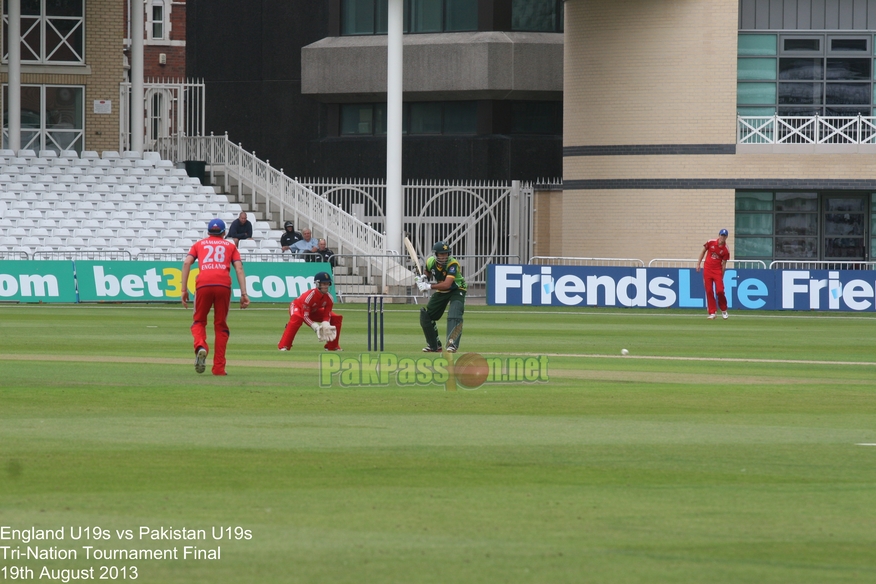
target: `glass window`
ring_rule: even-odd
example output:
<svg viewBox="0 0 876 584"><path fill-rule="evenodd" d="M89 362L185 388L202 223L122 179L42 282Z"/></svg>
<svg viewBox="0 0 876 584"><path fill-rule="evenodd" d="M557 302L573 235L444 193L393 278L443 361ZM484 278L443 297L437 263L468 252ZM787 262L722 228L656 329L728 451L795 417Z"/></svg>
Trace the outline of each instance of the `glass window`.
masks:
<svg viewBox="0 0 876 584"><path fill-rule="evenodd" d="M824 78L823 59L818 58L814 59L806 58L781 58L779 61L779 72L778 76L780 80L820 80Z"/></svg>
<svg viewBox="0 0 876 584"><path fill-rule="evenodd" d="M757 214L752 213L738 216L735 226L735 235L772 235L773 227L773 216L771 213Z"/></svg>
<svg viewBox="0 0 876 584"><path fill-rule="evenodd" d="M84 63L84 0L22 0L21 5L22 16L21 21L21 62L36 63ZM3 61L8 63L8 8L4 2L3 27L3 36L4 48Z"/></svg>
<svg viewBox="0 0 876 584"><path fill-rule="evenodd" d="M562 30L562 18L563 2L556 0L512 0L512 31L558 32Z"/></svg>
<svg viewBox="0 0 876 584"><path fill-rule="evenodd" d="M342 34L350 35L365 34L374 34L375 30L375 0L342 0L341 11L341 30Z"/></svg>
<svg viewBox="0 0 876 584"><path fill-rule="evenodd" d="M409 105L409 128L408 132L411 134L440 134L442 129L442 108L440 103L430 102L416 102Z"/></svg>
<svg viewBox="0 0 876 584"><path fill-rule="evenodd" d="M562 134L562 102L538 101L515 101L511 103L512 123L511 132L515 134Z"/></svg>
<svg viewBox="0 0 876 584"><path fill-rule="evenodd" d="M477 101L460 101L458 102L427 102L405 103L403 114L403 134L473 134L477 132ZM343 136L366 136L386 134L386 103L367 103L365 104L342 104L340 108L339 134Z"/></svg>
<svg viewBox="0 0 876 584"><path fill-rule="evenodd" d="M736 101L740 104L776 104L776 83L738 83L737 88L738 97Z"/></svg>
<svg viewBox="0 0 876 584"><path fill-rule="evenodd" d="M821 52L821 38L785 38L783 41L783 50L787 52Z"/></svg>
<svg viewBox="0 0 876 584"><path fill-rule="evenodd" d="M823 95L822 97L823 84L819 83L779 83L778 96L778 103L784 105L819 104L823 104Z"/></svg>
<svg viewBox="0 0 876 584"><path fill-rule="evenodd" d="M478 3L473 0L446 0L445 9L445 31L473 31L478 29Z"/></svg>
<svg viewBox="0 0 876 584"><path fill-rule="evenodd" d="M442 32L443 21L442 8L443 0L409 0L409 31L417 33Z"/></svg>
<svg viewBox="0 0 876 584"><path fill-rule="evenodd" d="M830 104L865 104L869 103L871 91L871 84L832 83L825 84L825 103Z"/></svg>
<svg viewBox="0 0 876 584"><path fill-rule="evenodd" d="M477 129L477 102L473 101L463 101L461 102L447 102L444 107L444 116L443 133L448 134L469 134L476 133Z"/></svg>
<svg viewBox="0 0 876 584"><path fill-rule="evenodd" d="M773 207L773 194L770 192L741 192L736 194L736 211L772 211Z"/></svg>
<svg viewBox="0 0 876 584"><path fill-rule="evenodd" d="M21 95L21 147L26 149L59 151L68 149L80 152L84 149L84 87L77 86L23 85ZM5 83L3 87L4 106L3 119L4 147L8 147L8 87Z"/></svg>
<svg viewBox="0 0 876 584"><path fill-rule="evenodd" d="M871 59L839 58L828 58L826 68L826 78L829 80L869 80L871 76Z"/></svg>
<svg viewBox="0 0 876 584"><path fill-rule="evenodd" d="M734 256L737 258L773 258L773 241L771 237L737 237L735 240L735 252Z"/></svg>
<svg viewBox="0 0 876 584"><path fill-rule="evenodd" d="M343 135L371 135L375 133L375 117L374 104L343 104L341 107L341 116L340 133Z"/></svg>
<svg viewBox="0 0 876 584"><path fill-rule="evenodd" d="M404 0L404 33L426 33L464 31L473 31L478 29L478 2L471 0ZM388 0L341 0L341 35L386 34L388 22Z"/></svg>
<svg viewBox="0 0 876 584"><path fill-rule="evenodd" d="M743 116L755 116L757 117L772 116L776 114L776 107L738 107L737 109L738 115Z"/></svg>
<svg viewBox="0 0 876 584"><path fill-rule="evenodd" d="M778 211L796 211L817 212L818 208L818 199L816 193L777 193L775 199L775 209Z"/></svg>
<svg viewBox="0 0 876 584"><path fill-rule="evenodd" d="M163 0L152 0L150 19L151 26L149 28L151 36L150 38L154 40L160 40L165 38L164 13L164 4Z"/></svg>
<svg viewBox="0 0 876 584"><path fill-rule="evenodd" d="M738 59L737 68L737 75L739 80L776 80L776 59Z"/></svg>
<svg viewBox="0 0 876 584"><path fill-rule="evenodd" d="M818 256L818 251L817 238L787 237L775 237L775 253L774 257L777 259L810 259L815 260Z"/></svg>
<svg viewBox="0 0 876 584"><path fill-rule="evenodd" d="M740 34L738 37L738 55L743 56L772 56L777 54L777 36L774 34Z"/></svg>
<svg viewBox="0 0 876 584"><path fill-rule="evenodd" d="M830 38L830 52L862 52L866 53L868 51L867 40L866 38Z"/></svg>
<svg viewBox="0 0 876 584"><path fill-rule="evenodd" d="M776 235L817 235L818 218L817 214L799 213L776 213L775 218L775 231Z"/></svg>

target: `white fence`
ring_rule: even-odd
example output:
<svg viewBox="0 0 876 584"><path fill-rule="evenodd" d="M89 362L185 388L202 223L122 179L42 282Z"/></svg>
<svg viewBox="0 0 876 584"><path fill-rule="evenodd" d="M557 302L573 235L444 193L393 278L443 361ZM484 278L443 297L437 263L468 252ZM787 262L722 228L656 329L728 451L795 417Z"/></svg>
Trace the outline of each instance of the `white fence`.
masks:
<svg viewBox="0 0 876 584"><path fill-rule="evenodd" d="M737 144L876 144L876 117L854 116L737 116Z"/></svg>
<svg viewBox="0 0 876 584"><path fill-rule="evenodd" d="M478 182L414 181L403 186L403 228L422 257L430 256L433 244L440 240L449 244L456 258L467 257L472 265L462 265L466 281L482 275L486 264L512 256L525 263L532 254L532 233L533 185L516 181L510 183L494 182ZM380 232L384 230L386 191L383 180L349 180L300 178L302 184Z"/></svg>
<svg viewBox="0 0 876 584"><path fill-rule="evenodd" d="M177 135L196 136L203 136L205 125L205 85L203 81L181 80L157 80L151 79L144 82L144 105L146 124L144 135L144 150L154 150L159 139ZM120 86L120 130L119 145L120 151L130 150L131 122L131 82L122 82Z"/></svg>

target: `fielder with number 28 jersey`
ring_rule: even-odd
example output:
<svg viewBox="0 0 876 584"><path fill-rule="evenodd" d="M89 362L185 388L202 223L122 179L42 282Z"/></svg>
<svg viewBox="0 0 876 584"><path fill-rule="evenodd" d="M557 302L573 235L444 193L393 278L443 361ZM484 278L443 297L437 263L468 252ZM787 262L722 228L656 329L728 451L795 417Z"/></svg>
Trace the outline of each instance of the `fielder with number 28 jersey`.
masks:
<svg viewBox="0 0 876 584"><path fill-rule="evenodd" d="M191 267L197 260L199 270L195 284L195 307L191 329L196 357L195 366L196 373L203 373L209 348L206 336L206 325L209 314L212 308L215 338L212 371L213 375L226 375L226 348L230 333L227 322L232 292L231 268L235 269L241 288L240 308L246 308L249 303L240 253L232 241L224 239L225 225L221 219L213 219L208 226L208 237L193 244L183 262L181 299L185 308L188 304L188 281Z"/></svg>

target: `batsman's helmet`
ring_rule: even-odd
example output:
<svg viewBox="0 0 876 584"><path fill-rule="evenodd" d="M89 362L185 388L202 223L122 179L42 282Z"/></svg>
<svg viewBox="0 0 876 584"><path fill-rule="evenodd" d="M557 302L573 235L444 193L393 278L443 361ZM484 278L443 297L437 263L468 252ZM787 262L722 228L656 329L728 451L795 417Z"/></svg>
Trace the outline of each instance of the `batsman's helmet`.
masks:
<svg viewBox="0 0 876 584"><path fill-rule="evenodd" d="M726 229L721 229L719 232L719 236L728 236L729 234L728 230Z"/></svg>
<svg viewBox="0 0 876 584"><path fill-rule="evenodd" d="M226 226L223 220L217 218L210 221L208 225L208 233L211 235L220 235L226 232Z"/></svg>
<svg viewBox="0 0 876 584"><path fill-rule="evenodd" d="M318 272L314 277L314 282L318 284L323 282L328 283L330 286L332 282L331 277L327 272Z"/></svg>
<svg viewBox="0 0 876 584"><path fill-rule="evenodd" d="M450 253L450 249L449 245L442 241L439 241L434 244L432 249L434 253Z"/></svg>
<svg viewBox="0 0 876 584"><path fill-rule="evenodd" d="M436 261L439 266L444 266L446 263L450 253L450 249L449 245L442 241L439 241L434 244L432 249L435 254ZM438 257L438 254L449 254L442 259Z"/></svg>
<svg viewBox="0 0 876 584"><path fill-rule="evenodd" d="M290 227L293 227L294 229L294 225L292 221L286 221L284 224L284 229L286 229Z"/></svg>

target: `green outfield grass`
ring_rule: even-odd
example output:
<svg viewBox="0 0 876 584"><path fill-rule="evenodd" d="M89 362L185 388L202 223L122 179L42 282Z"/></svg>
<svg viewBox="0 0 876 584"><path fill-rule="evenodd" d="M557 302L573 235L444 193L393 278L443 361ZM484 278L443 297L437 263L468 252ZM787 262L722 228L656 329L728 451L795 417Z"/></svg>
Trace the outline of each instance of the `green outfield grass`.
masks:
<svg viewBox="0 0 876 584"><path fill-rule="evenodd" d="M323 348L304 327L290 354L275 349L287 317L285 305L231 310L228 378L194 374L189 312L172 306L0 306L0 529L65 529L65 541L34 541L30 546L79 550L78 561L10 557L28 545L0 537L0 569L28 568L77 569L136 566L139 583L399 582L817 583L876 582L876 445L876 417L876 317L869 315L733 312L729 321L707 321L702 311L516 309L468 306L460 355L548 356L548 382L485 384L475 390L448 392L441 385L319 388L317 364ZM424 358L416 306L386 306L387 349L400 357ZM83 548L142 550L177 548L180 559L185 545L221 550L221 560L85 560ZM342 304L344 358L357 358L365 349L365 306ZM207 541L156 541L138 538L140 527L205 529ZM250 539L214 541L211 528L241 527ZM109 530L109 539L69 539L70 527Z"/></svg>

